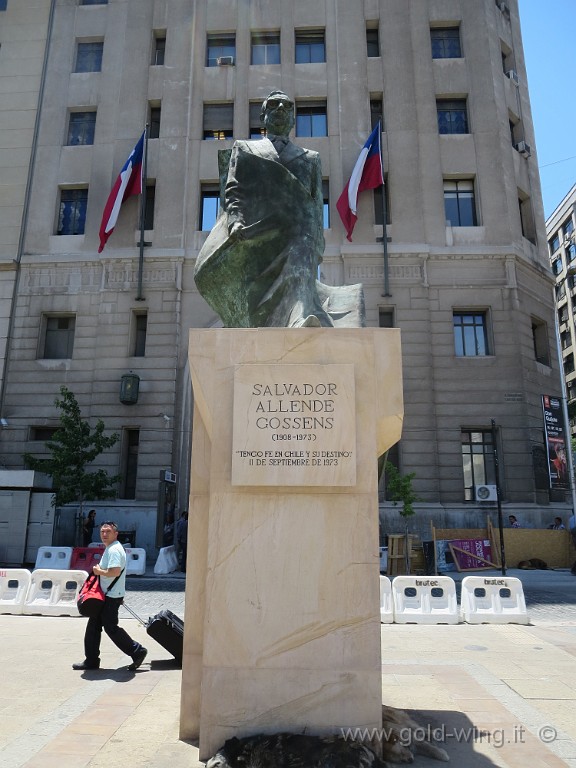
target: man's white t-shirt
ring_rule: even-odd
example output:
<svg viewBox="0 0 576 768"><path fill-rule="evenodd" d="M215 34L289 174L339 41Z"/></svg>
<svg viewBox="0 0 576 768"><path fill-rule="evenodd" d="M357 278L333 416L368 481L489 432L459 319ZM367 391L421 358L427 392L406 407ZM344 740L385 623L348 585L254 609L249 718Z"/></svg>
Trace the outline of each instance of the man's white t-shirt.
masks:
<svg viewBox="0 0 576 768"><path fill-rule="evenodd" d="M109 578L104 576L100 577L101 586L105 594L109 597L119 598L125 596L126 566L126 554L124 549L120 542L116 541L106 547L99 564L102 569L107 569L111 567L119 567L123 569L122 573L116 582L113 588L106 592L116 577Z"/></svg>

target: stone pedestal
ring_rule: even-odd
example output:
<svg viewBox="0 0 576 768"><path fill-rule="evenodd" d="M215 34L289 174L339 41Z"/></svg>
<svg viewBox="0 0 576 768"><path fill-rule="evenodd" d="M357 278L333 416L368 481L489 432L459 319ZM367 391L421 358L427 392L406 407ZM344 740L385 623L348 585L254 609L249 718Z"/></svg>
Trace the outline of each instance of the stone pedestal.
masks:
<svg viewBox="0 0 576 768"><path fill-rule="evenodd" d="M181 717L181 739L200 738L200 759L207 759L230 737L269 732L338 733L346 727L380 727L381 703L377 457L400 439L403 410L399 330L387 329L309 329L217 329L191 330L189 352L195 404L194 413Z"/></svg>

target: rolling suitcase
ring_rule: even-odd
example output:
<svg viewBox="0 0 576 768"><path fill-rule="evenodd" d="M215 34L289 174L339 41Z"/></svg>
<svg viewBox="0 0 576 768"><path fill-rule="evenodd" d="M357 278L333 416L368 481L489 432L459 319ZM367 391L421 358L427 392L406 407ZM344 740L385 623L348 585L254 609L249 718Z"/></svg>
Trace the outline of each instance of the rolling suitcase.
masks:
<svg viewBox="0 0 576 768"><path fill-rule="evenodd" d="M169 610L164 610L149 618L147 622L142 620L125 602L124 606L132 616L138 620L145 628L148 635L165 648L168 652L172 654L177 661L181 662L183 653L183 642L184 622L179 617Z"/></svg>

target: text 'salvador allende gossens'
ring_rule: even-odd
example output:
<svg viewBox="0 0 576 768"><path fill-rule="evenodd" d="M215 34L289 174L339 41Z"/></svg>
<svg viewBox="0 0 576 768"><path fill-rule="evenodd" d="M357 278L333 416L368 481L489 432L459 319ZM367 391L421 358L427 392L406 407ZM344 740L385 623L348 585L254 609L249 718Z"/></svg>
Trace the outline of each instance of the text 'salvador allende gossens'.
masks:
<svg viewBox="0 0 576 768"><path fill-rule="evenodd" d="M251 394L255 398L259 398L254 409L256 416L255 425L258 429L289 430L305 430L322 429L329 430L333 428L335 407L335 398L339 395L336 383L330 382L313 384L309 383L283 383L270 384L254 383Z"/></svg>

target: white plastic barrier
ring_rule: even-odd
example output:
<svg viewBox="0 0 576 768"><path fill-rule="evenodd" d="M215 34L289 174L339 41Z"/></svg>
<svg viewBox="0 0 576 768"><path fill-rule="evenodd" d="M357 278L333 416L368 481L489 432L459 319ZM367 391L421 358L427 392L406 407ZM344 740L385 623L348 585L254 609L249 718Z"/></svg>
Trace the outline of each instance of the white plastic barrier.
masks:
<svg viewBox="0 0 576 768"><path fill-rule="evenodd" d="M467 576L462 579L461 592L461 605L463 618L465 622L473 624L486 623L512 623L525 624L529 623L521 579L513 577L497 577Z"/></svg>
<svg viewBox="0 0 576 768"><path fill-rule="evenodd" d="M395 623L440 624L458 624L459 618L455 582L450 576L443 576L422 577L418 576L396 576L392 582L392 591Z"/></svg>
<svg viewBox="0 0 576 768"><path fill-rule="evenodd" d="M393 623L394 614L393 610L392 591L390 578L380 575L380 613L381 623Z"/></svg>
<svg viewBox="0 0 576 768"><path fill-rule="evenodd" d="M125 547L126 557L126 575L144 575L146 570L146 551L142 548L131 548Z"/></svg>
<svg viewBox="0 0 576 768"><path fill-rule="evenodd" d="M41 546L38 550L35 566L35 569L58 569L60 570L70 568L73 548L69 547L61 547Z"/></svg>
<svg viewBox="0 0 576 768"><path fill-rule="evenodd" d="M154 567L154 574L168 574L178 569L178 560L175 548L172 544L171 546L161 548L159 552L158 558Z"/></svg>
<svg viewBox="0 0 576 768"><path fill-rule="evenodd" d="M68 570L40 569L31 573L31 583L23 607L22 613L28 615L79 616L76 604L77 596L82 585L88 577L88 572L81 570Z"/></svg>
<svg viewBox="0 0 576 768"><path fill-rule="evenodd" d="M0 569L0 614L22 614L23 610L23 606L31 583L31 575L29 571L25 569Z"/></svg>

